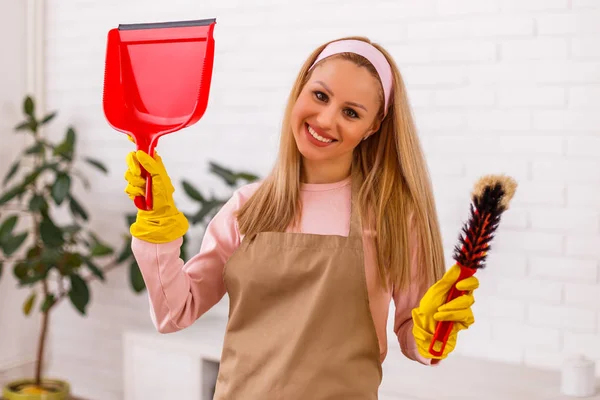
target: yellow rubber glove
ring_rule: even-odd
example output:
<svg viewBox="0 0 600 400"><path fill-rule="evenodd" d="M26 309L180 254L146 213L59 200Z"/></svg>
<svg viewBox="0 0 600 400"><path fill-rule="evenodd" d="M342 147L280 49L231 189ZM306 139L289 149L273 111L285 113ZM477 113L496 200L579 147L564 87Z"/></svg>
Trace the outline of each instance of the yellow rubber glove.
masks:
<svg viewBox="0 0 600 400"><path fill-rule="evenodd" d="M442 278L429 288L420 302L419 306L411 311L414 323L413 332L419 353L424 357L432 359L444 359L456 346L457 335L460 330L468 329L470 325L474 323L474 317L471 307L474 303L473 291L479 287L479 280L474 276L468 277L455 284L458 290L467 291L462 295L446 303L448 293L460 275L460 268L457 264L448 269ZM450 321L454 322L451 332L441 357L430 354L429 349L438 321ZM439 351L441 347L439 343L434 348Z"/></svg>
<svg viewBox="0 0 600 400"><path fill-rule="evenodd" d="M140 164L152 177L153 210L147 211L138 209L136 222L131 225L130 231L133 236L142 240L153 243L164 243L172 241L185 235L189 227L188 219L176 208L173 198L174 188L164 166L161 157L155 152L154 159L142 150L128 153L126 160L128 167L124 177L128 183L125 191L132 200L137 196L145 196L145 180L141 176Z"/></svg>

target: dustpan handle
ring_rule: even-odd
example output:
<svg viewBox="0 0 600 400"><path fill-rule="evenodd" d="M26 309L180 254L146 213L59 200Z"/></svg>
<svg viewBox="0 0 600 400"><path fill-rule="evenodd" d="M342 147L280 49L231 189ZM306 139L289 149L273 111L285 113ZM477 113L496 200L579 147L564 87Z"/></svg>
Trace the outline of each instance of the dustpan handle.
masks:
<svg viewBox="0 0 600 400"><path fill-rule="evenodd" d="M144 211L149 211L153 209L152 182L152 176L140 165L141 172L141 176L146 182L146 189L145 196L136 196L134 199L134 203L137 208ZM154 145L151 141L147 142L141 138L136 140L136 144L137 150L141 150L145 152L151 157L154 157Z"/></svg>
<svg viewBox="0 0 600 400"><path fill-rule="evenodd" d="M141 176L146 182L146 192L145 196L136 196L134 199L134 203L138 209L145 211L149 211L153 209L152 186L152 176L144 168L140 166L141 170Z"/></svg>

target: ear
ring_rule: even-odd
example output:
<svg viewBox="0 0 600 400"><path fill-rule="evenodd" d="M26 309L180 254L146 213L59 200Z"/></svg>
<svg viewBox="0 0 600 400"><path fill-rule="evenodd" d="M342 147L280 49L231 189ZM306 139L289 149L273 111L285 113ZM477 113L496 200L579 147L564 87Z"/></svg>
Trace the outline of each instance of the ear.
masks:
<svg viewBox="0 0 600 400"><path fill-rule="evenodd" d="M379 130L381 126L381 119L380 121L378 117L373 123L370 130L367 133L366 137L368 137Z"/></svg>

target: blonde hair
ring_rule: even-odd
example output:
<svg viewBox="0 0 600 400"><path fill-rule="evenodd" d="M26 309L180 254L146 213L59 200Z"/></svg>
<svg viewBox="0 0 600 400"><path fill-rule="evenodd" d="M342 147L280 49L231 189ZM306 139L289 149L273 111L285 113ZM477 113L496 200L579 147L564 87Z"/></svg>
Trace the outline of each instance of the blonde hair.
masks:
<svg viewBox="0 0 600 400"><path fill-rule="evenodd" d="M405 288L413 277L430 285L440 278L445 271L442 242L429 174L413 120L403 81L397 66L389 53L380 46L363 37L348 37L370 43L382 52L390 64L393 74L393 85L389 111L381 123L380 129L358 145L354 152L353 171L359 174L362 184L358 192L358 210L369 210L368 216L361 215L363 225L374 231L376 258L380 280L383 287L387 289L389 281L398 288ZM274 167L253 195L240 209L237 215L240 232L250 238L264 231L285 232L290 225L298 223L302 211L300 201L301 156L294 139L290 122L292 109L311 73L310 67L328 43L324 43L312 52L301 68L289 95L282 125L279 153ZM353 53L342 53L319 62L325 62L336 57L343 57L367 68L377 78L376 69L365 59ZM413 251L417 251L418 270L416 277L411 274L411 256ZM381 106L378 117L380 121L383 116L383 89L380 88ZM416 233L417 243L410 242L410 235Z"/></svg>

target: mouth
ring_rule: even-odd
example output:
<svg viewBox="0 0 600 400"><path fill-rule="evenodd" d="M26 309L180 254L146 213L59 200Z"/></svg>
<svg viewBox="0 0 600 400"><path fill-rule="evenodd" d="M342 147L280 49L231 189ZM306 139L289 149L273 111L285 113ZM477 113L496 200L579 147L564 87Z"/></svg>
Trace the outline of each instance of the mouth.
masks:
<svg viewBox="0 0 600 400"><path fill-rule="evenodd" d="M338 141L337 140L322 133L321 134L319 133L307 123L305 123L305 126L307 135L312 142L321 146L325 146Z"/></svg>

